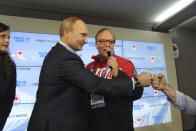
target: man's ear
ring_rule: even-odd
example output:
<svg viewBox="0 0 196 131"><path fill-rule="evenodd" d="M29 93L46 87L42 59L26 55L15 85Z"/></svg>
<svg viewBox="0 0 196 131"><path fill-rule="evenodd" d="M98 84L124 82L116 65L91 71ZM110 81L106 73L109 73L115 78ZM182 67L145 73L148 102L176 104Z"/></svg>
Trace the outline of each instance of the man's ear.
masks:
<svg viewBox="0 0 196 131"><path fill-rule="evenodd" d="M67 36L69 33L70 32L69 29L65 28L63 31L63 34Z"/></svg>
<svg viewBox="0 0 196 131"><path fill-rule="evenodd" d="M66 28L63 30L63 37L67 39L69 39L70 35L70 30Z"/></svg>

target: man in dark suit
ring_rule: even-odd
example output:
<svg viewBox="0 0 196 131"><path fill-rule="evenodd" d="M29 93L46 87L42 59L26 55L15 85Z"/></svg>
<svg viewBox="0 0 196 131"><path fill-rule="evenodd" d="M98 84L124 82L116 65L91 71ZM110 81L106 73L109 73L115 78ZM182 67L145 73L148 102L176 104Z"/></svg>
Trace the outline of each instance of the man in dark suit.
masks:
<svg viewBox="0 0 196 131"><path fill-rule="evenodd" d="M111 96L123 96L127 97L132 95L132 81L125 75L120 71L118 71L117 62L116 64L115 58L111 58L110 62L113 69L113 74L115 77L111 80L104 79L96 76L86 69L85 70L84 65L81 59L75 52L81 50L87 39L87 33L88 35L86 24L80 19L76 17L69 17L64 19L62 23L59 31L60 35L60 40L52 49L48 54L45 59L42 66L37 94L37 98L34 107L29 123L28 127L28 131L88 131L88 110L90 105L88 102L88 93L94 93L102 95Z"/></svg>

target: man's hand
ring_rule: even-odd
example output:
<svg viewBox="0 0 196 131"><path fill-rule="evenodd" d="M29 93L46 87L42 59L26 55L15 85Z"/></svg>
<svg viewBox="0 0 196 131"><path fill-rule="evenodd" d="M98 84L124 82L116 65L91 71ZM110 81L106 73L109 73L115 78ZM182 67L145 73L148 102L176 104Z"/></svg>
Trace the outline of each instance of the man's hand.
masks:
<svg viewBox="0 0 196 131"><path fill-rule="evenodd" d="M176 90L171 87L171 85L169 85L166 81L165 76L162 74L157 74L159 75L154 74L153 76L152 83L152 87L157 90L161 90L171 101L175 101L176 97Z"/></svg>
<svg viewBox="0 0 196 131"><path fill-rule="evenodd" d="M137 77L140 83L143 87L147 87L151 85L152 74L148 72L142 72L137 76L139 77Z"/></svg>
<svg viewBox="0 0 196 131"><path fill-rule="evenodd" d="M152 87L157 90L164 90L165 89L167 84L166 85L166 80L164 75L162 74L157 74L159 75L154 74L153 76L152 83Z"/></svg>
<svg viewBox="0 0 196 131"><path fill-rule="evenodd" d="M107 65L112 67L112 71L110 72L112 72L112 76L115 77L118 75L118 64L115 57L111 56L112 57L108 57Z"/></svg>

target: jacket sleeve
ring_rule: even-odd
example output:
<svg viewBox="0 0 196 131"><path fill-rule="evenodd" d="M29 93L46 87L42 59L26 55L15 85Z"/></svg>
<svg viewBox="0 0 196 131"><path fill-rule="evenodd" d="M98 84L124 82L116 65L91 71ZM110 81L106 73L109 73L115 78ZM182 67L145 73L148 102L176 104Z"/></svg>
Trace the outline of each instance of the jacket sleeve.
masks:
<svg viewBox="0 0 196 131"><path fill-rule="evenodd" d="M117 96L115 95L124 96L132 96L133 91L132 86L132 80L126 75L123 72L119 71L119 75L115 78L111 79L107 79L101 78L95 75L88 70L84 68L83 62L74 58L65 58L64 60L59 63L59 76L63 78L65 81L74 86L78 88L80 88L88 92L89 93L107 96Z"/></svg>
<svg viewBox="0 0 196 131"><path fill-rule="evenodd" d="M176 97L175 101L171 101L169 98L170 102L172 102L173 105L185 113L190 115L194 115L192 116L196 115L196 100L195 100L192 98L179 91L176 90Z"/></svg>
<svg viewBox="0 0 196 131"><path fill-rule="evenodd" d="M127 76L131 78L129 79L134 78L132 77L137 74L134 74L135 71L135 67L132 62L127 60L122 69L123 72L127 75L129 75ZM131 98L130 96L130 100L133 101L141 98L141 97L143 93L144 88L142 87L135 87L133 91L133 94Z"/></svg>
<svg viewBox="0 0 196 131"><path fill-rule="evenodd" d="M3 73L0 69L0 86L1 84L0 89L0 99L4 97L6 96L4 95L9 95L10 97L9 96L10 100L11 100L13 101L15 96L16 82L16 68L15 63L12 69L12 72L9 80L6 80L5 75L3 75Z"/></svg>
<svg viewBox="0 0 196 131"><path fill-rule="evenodd" d="M14 66L12 70L12 75L10 81L8 85L9 85L9 90L10 98L10 102L14 102L13 101L15 97L16 87L16 67L14 63Z"/></svg>
<svg viewBox="0 0 196 131"><path fill-rule="evenodd" d="M1 69L0 70L0 99L4 96L7 89L6 80L5 76Z"/></svg>
<svg viewBox="0 0 196 131"><path fill-rule="evenodd" d="M133 91L132 101L136 100L141 98L143 93L144 88L142 87L135 87L135 89Z"/></svg>

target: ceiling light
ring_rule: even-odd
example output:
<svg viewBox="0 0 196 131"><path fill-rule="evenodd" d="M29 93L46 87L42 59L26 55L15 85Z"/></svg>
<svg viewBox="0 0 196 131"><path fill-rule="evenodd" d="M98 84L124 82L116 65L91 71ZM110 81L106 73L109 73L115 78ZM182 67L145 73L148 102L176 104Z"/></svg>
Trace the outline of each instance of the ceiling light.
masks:
<svg viewBox="0 0 196 131"><path fill-rule="evenodd" d="M193 2L195 1L193 0L181 0L179 1L172 6L170 7L159 15L159 16L155 18L155 22L162 22L169 18L177 13L182 10Z"/></svg>

